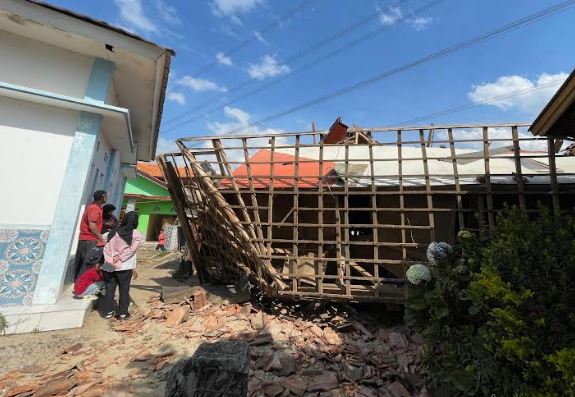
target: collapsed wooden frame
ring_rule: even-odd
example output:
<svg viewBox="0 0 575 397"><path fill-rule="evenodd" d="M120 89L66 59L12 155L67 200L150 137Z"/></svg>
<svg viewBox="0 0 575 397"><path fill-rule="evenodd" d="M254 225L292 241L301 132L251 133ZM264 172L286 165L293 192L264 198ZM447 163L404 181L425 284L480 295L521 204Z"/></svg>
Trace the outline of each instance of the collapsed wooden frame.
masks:
<svg viewBox="0 0 575 397"><path fill-rule="evenodd" d="M177 140L181 153L164 154L158 158L183 227L190 255L201 279L231 282L247 272L268 296L316 299L401 302L405 297L405 272L411 264L426 262L425 249L431 241L453 242L458 231L463 229L487 232L495 227L496 215L507 205L517 205L524 212L537 212L537 202L542 202L558 212L572 211L572 195L575 184L575 158L557 153L561 144L553 140L529 135L524 124L498 124L361 129L346 127L345 137L334 143L327 131L259 135L194 137Z"/></svg>

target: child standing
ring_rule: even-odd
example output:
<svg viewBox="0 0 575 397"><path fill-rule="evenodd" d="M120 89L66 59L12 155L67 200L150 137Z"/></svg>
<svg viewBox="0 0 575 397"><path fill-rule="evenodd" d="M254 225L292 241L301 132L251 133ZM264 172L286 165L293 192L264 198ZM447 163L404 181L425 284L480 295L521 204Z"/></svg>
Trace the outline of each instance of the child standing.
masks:
<svg viewBox="0 0 575 397"><path fill-rule="evenodd" d="M101 264L99 260L97 260L90 263L90 267L83 273L80 276L75 283L73 293L75 299L96 300L97 298L96 294L100 292L104 286L103 277L101 269L100 270Z"/></svg>
<svg viewBox="0 0 575 397"><path fill-rule="evenodd" d="M158 237L158 243L155 249L156 250L166 251L165 242L166 244L166 237L163 229L161 229L159 234Z"/></svg>

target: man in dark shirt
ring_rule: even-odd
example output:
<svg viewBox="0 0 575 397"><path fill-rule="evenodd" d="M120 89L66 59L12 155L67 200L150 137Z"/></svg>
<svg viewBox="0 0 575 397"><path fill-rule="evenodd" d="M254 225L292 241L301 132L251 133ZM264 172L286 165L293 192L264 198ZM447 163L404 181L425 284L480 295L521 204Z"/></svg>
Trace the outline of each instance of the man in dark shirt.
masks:
<svg viewBox="0 0 575 397"><path fill-rule="evenodd" d="M93 248L97 246L104 245L106 241L101 234L103 222L103 215L102 206L107 202L107 193L101 189L93 193L94 201L86 207L81 219L80 228L79 240L75 258L74 280L78 279L85 261L87 253Z"/></svg>

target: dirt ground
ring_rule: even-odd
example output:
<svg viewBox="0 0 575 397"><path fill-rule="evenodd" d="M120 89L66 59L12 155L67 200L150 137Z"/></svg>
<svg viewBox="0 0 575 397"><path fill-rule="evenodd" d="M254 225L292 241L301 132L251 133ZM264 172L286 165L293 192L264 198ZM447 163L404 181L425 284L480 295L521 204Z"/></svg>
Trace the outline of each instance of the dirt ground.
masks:
<svg viewBox="0 0 575 397"><path fill-rule="evenodd" d="M328 305L270 303L266 308L255 300L241 304L211 303L199 309L188 301L166 304L158 299L162 281L173 283L168 273L175 264L159 263L143 264L133 292L141 304L131 305L132 319L128 321L105 320L95 311L90 312L83 328L67 330L0 337L0 394L7 397L42 396L164 396L167 375L174 363L191 356L200 344L224 339L243 340L250 344L249 396L391 396L396 397L427 396L419 368L420 342L416 335L407 335L400 327L389 328L350 307L345 308Z"/></svg>

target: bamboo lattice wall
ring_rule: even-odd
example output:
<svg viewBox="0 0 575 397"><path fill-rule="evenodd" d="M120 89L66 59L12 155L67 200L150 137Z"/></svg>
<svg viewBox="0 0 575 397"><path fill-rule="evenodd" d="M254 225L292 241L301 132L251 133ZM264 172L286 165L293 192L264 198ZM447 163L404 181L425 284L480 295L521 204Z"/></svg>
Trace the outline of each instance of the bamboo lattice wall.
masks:
<svg viewBox="0 0 575 397"><path fill-rule="evenodd" d="M516 205L526 212L537 212L537 202L542 202L557 211L572 212L575 181L575 158L557 153L558 142L527 134L527 124L504 124L362 129L350 128L343 139L333 143L328 131L260 135L196 137L177 140L182 152L158 157L184 228L191 256L202 280L216 279L229 282L246 272L271 296L318 299L364 300L401 302L405 295L405 272L411 264L426 262L425 249L431 241L453 242L458 231L465 229L486 233L495 226L497 213L506 205ZM176 165L185 165L185 176L178 177Z"/></svg>

